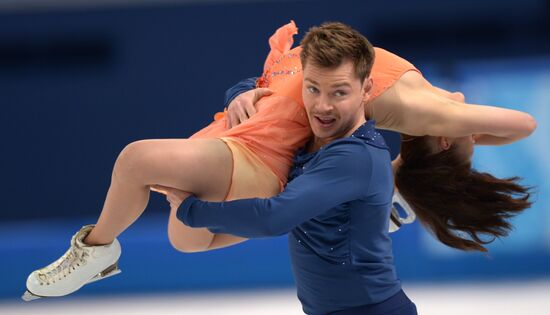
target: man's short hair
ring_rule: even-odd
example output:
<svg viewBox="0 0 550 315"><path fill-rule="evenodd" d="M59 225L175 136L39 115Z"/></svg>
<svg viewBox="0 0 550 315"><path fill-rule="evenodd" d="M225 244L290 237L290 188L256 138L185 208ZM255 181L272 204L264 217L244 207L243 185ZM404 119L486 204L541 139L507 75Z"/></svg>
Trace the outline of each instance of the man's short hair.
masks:
<svg viewBox="0 0 550 315"><path fill-rule="evenodd" d="M362 81L369 76L371 71L374 60L374 49L371 43L361 34L347 25L337 22L327 22L318 27L312 27L305 35L301 42L302 51L300 55L302 64L304 68L309 63L325 68L332 68L337 67L342 64L345 60L351 60L354 64L356 75Z"/></svg>

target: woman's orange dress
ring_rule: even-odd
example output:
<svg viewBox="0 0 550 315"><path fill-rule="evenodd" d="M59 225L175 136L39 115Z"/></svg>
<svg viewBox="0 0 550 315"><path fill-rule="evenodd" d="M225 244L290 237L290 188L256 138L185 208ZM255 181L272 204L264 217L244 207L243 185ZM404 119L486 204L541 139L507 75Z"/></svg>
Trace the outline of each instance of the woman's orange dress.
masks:
<svg viewBox="0 0 550 315"><path fill-rule="evenodd" d="M232 186L227 199L251 193L257 197L270 197L280 192L286 183L288 174L296 151L303 146L312 135L302 99L302 67L300 59L301 46L290 50L293 44L293 37L298 31L293 21L277 30L269 41L271 50L265 62L263 75L258 79L257 86L270 88L274 93L259 100L256 105L257 113L246 121L230 129L226 128L226 116L222 113L218 113L214 122L194 135L190 138L218 138L225 142L232 151L234 166ZM371 74L374 83L371 99L376 98L395 83L406 71L418 71L411 63L383 49L375 48L375 59Z"/></svg>

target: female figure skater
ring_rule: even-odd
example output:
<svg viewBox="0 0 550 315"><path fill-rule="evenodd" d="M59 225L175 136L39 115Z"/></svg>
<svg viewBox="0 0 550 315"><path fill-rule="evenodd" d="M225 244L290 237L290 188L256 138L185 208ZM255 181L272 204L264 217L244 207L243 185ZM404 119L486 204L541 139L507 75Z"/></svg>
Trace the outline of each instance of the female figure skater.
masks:
<svg viewBox="0 0 550 315"><path fill-rule="evenodd" d="M267 59L259 86L271 89L273 94L262 97L256 104L256 114L250 119L230 129L227 117L220 115L216 121L188 139L160 140L145 140L132 143L123 149L115 163L111 183L102 212L96 224L85 226L73 236L69 250L55 262L30 274L27 280L27 291L22 298L29 300L39 297L63 296L72 293L87 283L119 273L117 262L120 255L120 246L116 238L141 215L147 204L151 187L169 193L179 190L189 192L204 200L218 201L256 197L270 198L280 192L285 183L294 153L312 136L302 102L301 69L299 51L289 50L293 43L292 36L297 30L292 22L277 31L270 39L271 51ZM416 108L429 101L430 107L419 107L425 110L450 103L457 106L444 91L435 92L427 85L409 81L410 68L397 68L377 56L371 76L374 82L374 91L368 97L392 104L404 103L399 108ZM491 115L482 118L474 117L475 121L494 120L493 112L497 111L509 118L499 120L489 128L483 124L477 129L464 130L452 121L436 122L449 145L454 141L452 137L482 134L487 141L503 143L514 141L527 136L534 127L529 115L515 111L489 107L483 112ZM212 234L206 229L193 229L186 226L176 218L177 207L172 207L169 218L168 235L172 246L184 252L204 251L231 245L246 239L227 234ZM490 208L486 215L496 220L504 221L511 215L526 208L529 204L525 203L521 209L510 209L506 203ZM494 190L508 198L508 202L518 200L511 197L518 190L502 189L498 185ZM492 222L482 223L474 232L491 233ZM446 123L457 125L457 134L447 133ZM377 116L378 109L385 106L372 106ZM430 208L435 217L439 209ZM407 131L415 136L424 133ZM404 89L413 93L399 93ZM452 225L450 229L461 228ZM475 244L482 243L474 239ZM414 119L407 116L407 121Z"/></svg>
<svg viewBox="0 0 550 315"><path fill-rule="evenodd" d="M376 128L402 133L401 153L392 163L395 174L396 188L423 223L444 244L458 249L486 251L484 245L493 240L482 240L481 235L486 234L496 237L506 236L512 227L506 219L530 206L528 189L517 184L518 178L498 179L489 174L476 172L470 165L474 145L502 145L512 143L530 135L536 129L536 122L529 114L518 111L483 105L466 104L462 92L452 93L431 85L414 65L400 57L375 46L375 60L371 75L374 84L372 94L365 100L365 114L368 120L376 120ZM271 75L265 71L262 77L243 80L227 92L227 97L231 102L226 111L228 127L236 126L254 115L254 96L262 92L262 88L254 89L255 85L263 87ZM169 200L175 208L185 195L173 190L161 188L171 194ZM300 54L301 48L297 46L287 54ZM457 236L458 231L468 234L470 239ZM295 76L289 79L300 85L302 81Z"/></svg>

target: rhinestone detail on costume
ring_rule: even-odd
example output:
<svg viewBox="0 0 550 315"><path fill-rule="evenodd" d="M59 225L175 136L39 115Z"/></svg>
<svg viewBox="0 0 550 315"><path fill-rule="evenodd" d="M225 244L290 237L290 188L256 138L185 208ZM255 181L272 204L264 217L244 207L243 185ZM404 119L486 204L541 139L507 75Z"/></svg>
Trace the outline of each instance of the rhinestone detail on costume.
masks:
<svg viewBox="0 0 550 315"><path fill-rule="evenodd" d="M298 73L302 71L302 69L295 65L292 69L288 69L276 71L271 71L272 68L278 64L279 64L285 59L296 58L300 55L291 53L282 55L279 59L272 64L267 71L265 71L263 75L258 79L257 86L260 87L266 87L270 85L272 79L277 76L282 75L293 75Z"/></svg>

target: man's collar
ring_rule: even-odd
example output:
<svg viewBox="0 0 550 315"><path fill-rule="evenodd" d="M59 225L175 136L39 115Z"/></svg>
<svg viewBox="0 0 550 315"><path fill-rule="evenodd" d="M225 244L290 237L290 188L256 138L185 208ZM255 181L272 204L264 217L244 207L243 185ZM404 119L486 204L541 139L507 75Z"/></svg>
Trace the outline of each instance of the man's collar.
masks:
<svg viewBox="0 0 550 315"><path fill-rule="evenodd" d="M355 138L361 139L374 146L382 148L387 149L387 146L383 137L375 128L375 120L369 120L359 127L350 137Z"/></svg>
<svg viewBox="0 0 550 315"><path fill-rule="evenodd" d="M375 122L376 121L372 120L367 121L354 131L354 133L349 137L340 138L335 140L336 141L341 139L352 138L357 138L362 140L376 147L384 149L389 150L382 135L375 129ZM296 162L306 159L310 158L319 151L307 152L306 147L301 148L303 149L298 150L296 158ZM322 150L325 147L321 147Z"/></svg>

